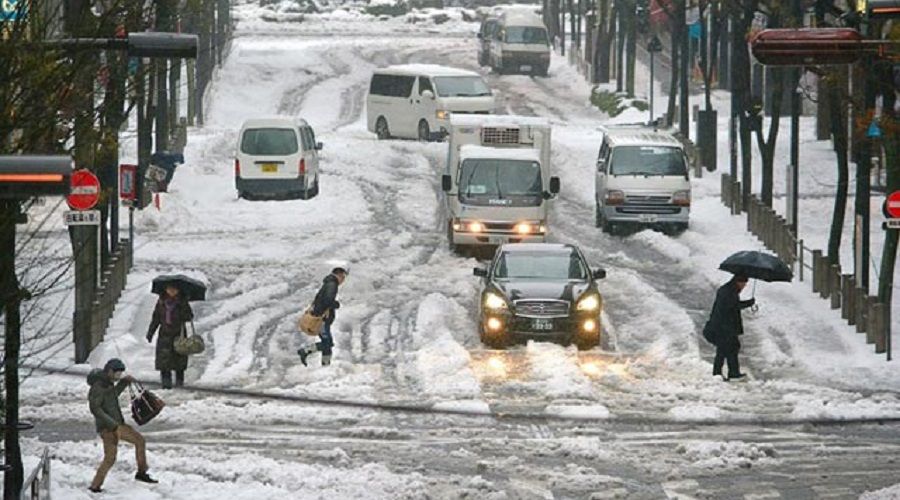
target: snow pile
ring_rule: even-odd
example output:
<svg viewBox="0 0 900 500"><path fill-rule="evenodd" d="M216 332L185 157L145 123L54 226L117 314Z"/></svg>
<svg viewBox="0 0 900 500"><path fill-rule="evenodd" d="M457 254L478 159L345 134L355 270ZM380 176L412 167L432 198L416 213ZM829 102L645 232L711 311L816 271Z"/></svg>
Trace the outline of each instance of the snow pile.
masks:
<svg viewBox="0 0 900 500"><path fill-rule="evenodd" d="M892 486L878 490L864 493L860 496L860 500L895 500L900 499L900 483Z"/></svg>
<svg viewBox="0 0 900 500"><path fill-rule="evenodd" d="M540 385L541 392L547 399L566 398L575 398L594 399L590 379L583 374L577 363L577 351L575 347L565 348L559 345L529 341L526 348L531 364L531 379L535 385Z"/></svg>
<svg viewBox="0 0 900 500"><path fill-rule="evenodd" d="M692 462L693 467L705 469L720 469L749 468L755 465L770 465L776 463L776 450L771 445L758 443L748 443L741 441L690 441L677 446L676 451Z"/></svg>
<svg viewBox="0 0 900 500"><path fill-rule="evenodd" d="M900 399L896 393L886 393L876 394L868 397L858 394L827 390L821 390L812 394L796 393L786 394L783 399L794 405L792 417L802 419L846 419L869 418L900 418Z"/></svg>

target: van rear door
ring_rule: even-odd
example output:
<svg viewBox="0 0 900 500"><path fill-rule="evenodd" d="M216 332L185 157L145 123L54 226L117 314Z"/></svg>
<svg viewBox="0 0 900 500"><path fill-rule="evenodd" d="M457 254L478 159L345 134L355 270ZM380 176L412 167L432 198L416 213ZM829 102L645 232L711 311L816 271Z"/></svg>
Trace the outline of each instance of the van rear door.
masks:
<svg viewBox="0 0 900 500"><path fill-rule="evenodd" d="M299 161L302 156L298 134L296 128L280 127L246 128L242 134L240 146L241 176L245 178L266 179L278 179L297 178L299 174Z"/></svg>

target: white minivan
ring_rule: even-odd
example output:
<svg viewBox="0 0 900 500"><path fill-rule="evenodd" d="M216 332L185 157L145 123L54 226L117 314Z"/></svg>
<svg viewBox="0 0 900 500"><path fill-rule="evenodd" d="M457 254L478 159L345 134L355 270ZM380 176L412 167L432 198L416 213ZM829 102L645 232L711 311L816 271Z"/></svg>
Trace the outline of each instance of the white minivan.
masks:
<svg viewBox="0 0 900 500"><path fill-rule="evenodd" d="M547 76L551 57L550 43L547 31L540 16L531 11L519 9L511 9L501 15L491 34L492 38L488 62L492 69L501 74L515 73L530 75Z"/></svg>
<svg viewBox="0 0 900 500"><path fill-rule="evenodd" d="M379 139L388 139L393 137L415 139L426 141L442 136L449 131L449 119L452 114L493 114L495 106L494 95L480 74L470 71L436 65L417 64L394 66L377 70L373 74L367 99L367 120L368 130L376 134Z"/></svg>
<svg viewBox="0 0 900 500"><path fill-rule="evenodd" d="M681 232L688 228L690 215L691 191L687 158L682 144L670 133L643 126L621 126L602 129L604 136L598 152L595 181L596 210L595 214L596 226L608 232L625 225L663 229L675 233Z"/></svg>
<svg viewBox="0 0 900 500"><path fill-rule="evenodd" d="M322 148L322 143L316 141L313 129L306 121L285 117L252 119L244 122L238 137L234 161L235 184L239 198L295 198L308 199L317 195L319 190L319 160L318 153Z"/></svg>

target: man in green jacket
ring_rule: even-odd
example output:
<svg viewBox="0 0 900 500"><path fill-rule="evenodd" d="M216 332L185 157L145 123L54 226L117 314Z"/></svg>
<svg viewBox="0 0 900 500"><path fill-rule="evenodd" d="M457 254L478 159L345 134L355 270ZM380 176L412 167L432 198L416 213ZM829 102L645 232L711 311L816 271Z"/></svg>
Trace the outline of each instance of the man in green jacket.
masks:
<svg viewBox="0 0 900 500"><path fill-rule="evenodd" d="M135 446L138 471L135 476L135 480L147 483L159 482L149 476L146 458L145 441L142 435L125 423L119 404L119 396L134 379L129 375L123 376L126 367L121 360L114 358L108 361L103 369L92 370L86 379L91 388L88 395L90 410L95 419L96 429L102 439L104 451L104 457L89 488L91 492L101 492L103 483L108 472L116 461L118 440L129 442Z"/></svg>

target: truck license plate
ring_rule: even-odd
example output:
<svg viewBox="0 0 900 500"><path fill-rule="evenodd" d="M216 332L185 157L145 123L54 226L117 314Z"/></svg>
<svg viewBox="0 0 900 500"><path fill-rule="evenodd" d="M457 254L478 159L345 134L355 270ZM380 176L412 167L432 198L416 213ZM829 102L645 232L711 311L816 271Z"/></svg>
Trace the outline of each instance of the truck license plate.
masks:
<svg viewBox="0 0 900 500"><path fill-rule="evenodd" d="M495 245L502 245L506 243L507 243L507 239L505 237L501 236L490 236L488 240L490 244Z"/></svg>
<svg viewBox="0 0 900 500"><path fill-rule="evenodd" d="M553 321L548 319L533 319L532 322L532 329L539 331L549 331L553 329Z"/></svg>
<svg viewBox="0 0 900 500"><path fill-rule="evenodd" d="M532 66L530 65L521 65L520 67L520 71L527 72L533 71L532 70Z"/></svg>
<svg viewBox="0 0 900 500"><path fill-rule="evenodd" d="M261 169L263 173L277 173L278 169L278 168L277 164L273 163L265 163L261 165Z"/></svg>
<svg viewBox="0 0 900 500"><path fill-rule="evenodd" d="M640 222L645 223L655 223L657 220L657 215L653 214L640 214L639 217Z"/></svg>

